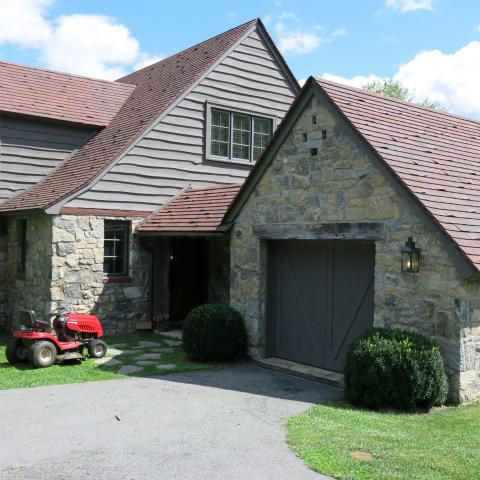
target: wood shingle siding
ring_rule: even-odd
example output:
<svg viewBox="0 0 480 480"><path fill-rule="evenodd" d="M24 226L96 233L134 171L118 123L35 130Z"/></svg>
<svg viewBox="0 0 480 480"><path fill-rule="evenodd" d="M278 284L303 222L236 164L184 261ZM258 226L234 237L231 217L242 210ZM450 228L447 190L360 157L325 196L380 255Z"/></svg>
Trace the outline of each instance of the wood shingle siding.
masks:
<svg viewBox="0 0 480 480"><path fill-rule="evenodd" d="M206 101L230 109L234 109L275 117L278 123L284 116L294 98L295 93L281 68L257 30L255 30L225 58L174 108L149 131L142 140L115 165L91 188L66 204L66 207L95 208L100 201L104 209L154 210L180 191L188 183L195 185L215 185L227 183L241 183L248 173L249 166L226 162L205 161L206 115Z"/></svg>
<svg viewBox="0 0 480 480"><path fill-rule="evenodd" d="M24 119L1 116L0 121L0 203L10 198L14 195L37 183L71 154L71 152L80 147L92 133L93 129L77 126L68 126L42 121Z"/></svg>

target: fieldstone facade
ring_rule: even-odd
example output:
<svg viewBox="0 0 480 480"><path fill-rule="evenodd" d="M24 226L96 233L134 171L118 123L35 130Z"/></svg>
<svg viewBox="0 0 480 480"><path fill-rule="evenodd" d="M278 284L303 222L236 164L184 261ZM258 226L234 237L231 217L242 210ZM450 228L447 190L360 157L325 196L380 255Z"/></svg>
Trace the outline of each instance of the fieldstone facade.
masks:
<svg viewBox="0 0 480 480"><path fill-rule="evenodd" d="M52 242L52 219L49 215L39 213L7 218L7 234L4 238L3 243L5 249L4 264L4 290L0 292L0 296L3 300L3 328L9 328L15 324L17 313L24 309L34 309L42 317L51 308L50 293ZM18 272L18 252L17 229L21 220L27 220L26 245L26 273Z"/></svg>
<svg viewBox="0 0 480 480"><path fill-rule="evenodd" d="M121 279L121 283L112 283L103 275L103 250L104 220L111 217L61 215L56 217L36 212L32 215L8 218L8 234L0 237L0 268L4 264L3 281L0 285L0 320L6 328L13 324L19 311L26 308L35 310L41 319L53 308L64 305L76 313L92 313L98 315L107 334L135 330L139 322L145 322L149 314L149 286L151 254L140 247L137 237L133 235L134 227L141 219L113 218L117 220L128 220L132 221L129 261L129 277ZM17 260L18 246L16 229L20 218L27 220L27 253L25 274L17 274Z"/></svg>
<svg viewBox="0 0 480 480"><path fill-rule="evenodd" d="M53 247L52 266L51 300L54 307L67 303L76 313L92 313L99 316L106 333L124 332L135 330L137 323L146 321L149 314L149 298L148 287L150 275L151 256L148 251L141 248L137 237L133 235L135 226L141 219L118 217L61 215L53 217L52 242ZM130 220L132 225L129 242L129 275L119 283L114 283L114 279L107 279L103 274L104 236L104 223L105 219L122 220Z"/></svg>
<svg viewBox="0 0 480 480"><path fill-rule="evenodd" d="M291 227L341 222L379 222L384 225L385 239L375 241L375 303L374 324L418 331L433 337L441 347L450 384L450 401L467 402L480 397L480 282L478 276L465 277L458 269L451 250L440 232L396 182L327 101L318 94L309 101L238 215L231 233L231 304L244 314L248 325L251 355L256 358L263 358L265 349L266 242L255 236L255 226L286 224ZM422 250L420 272L416 274L401 273L399 252L408 236L412 236ZM326 130L326 138L322 139L322 130Z"/></svg>
<svg viewBox="0 0 480 480"><path fill-rule="evenodd" d="M0 272L2 272L2 275L0 275L0 331L6 327L8 315L7 314L7 294L6 290L7 286L7 278L6 274L7 268L7 249L8 241L7 232L5 228L5 232L0 230ZM6 228L6 222L4 227Z"/></svg>

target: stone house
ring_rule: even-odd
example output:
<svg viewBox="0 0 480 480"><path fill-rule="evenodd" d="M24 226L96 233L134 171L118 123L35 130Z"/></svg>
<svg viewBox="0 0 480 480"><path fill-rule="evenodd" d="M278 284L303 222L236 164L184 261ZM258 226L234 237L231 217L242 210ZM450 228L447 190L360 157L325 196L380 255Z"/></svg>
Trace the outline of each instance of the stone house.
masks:
<svg viewBox="0 0 480 480"><path fill-rule="evenodd" d="M231 225L231 304L243 313L248 325L251 355L256 358L274 357L341 372L346 349L353 338L371 325L396 327L418 331L433 337L441 347L449 380L451 401L467 402L480 397L480 214L478 210L478 152L480 148L480 123L322 80L312 78L306 83L261 159L255 166L225 216L223 225Z"/></svg>
<svg viewBox="0 0 480 480"><path fill-rule="evenodd" d="M298 84L260 20L253 20L116 81L111 82L0 62L0 271L0 327L10 327L20 309L33 308L40 315L61 304L68 304L75 312L91 312L99 315L108 333L144 328L155 328L172 319L181 319L193 305L207 301L228 301L228 233L213 235L177 232L168 235L140 236L135 233L138 224L189 186L196 187L241 184L260 155L300 89Z"/></svg>

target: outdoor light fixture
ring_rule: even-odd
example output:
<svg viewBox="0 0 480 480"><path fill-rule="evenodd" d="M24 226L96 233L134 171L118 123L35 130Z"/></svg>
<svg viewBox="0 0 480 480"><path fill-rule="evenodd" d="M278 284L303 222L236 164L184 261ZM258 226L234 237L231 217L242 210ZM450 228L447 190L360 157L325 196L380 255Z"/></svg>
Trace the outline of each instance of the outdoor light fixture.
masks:
<svg viewBox="0 0 480 480"><path fill-rule="evenodd" d="M413 242L412 237L408 237L407 243L406 241L404 246L401 250L401 268L402 272L413 273L419 273L419 265L420 249L415 246L415 242Z"/></svg>

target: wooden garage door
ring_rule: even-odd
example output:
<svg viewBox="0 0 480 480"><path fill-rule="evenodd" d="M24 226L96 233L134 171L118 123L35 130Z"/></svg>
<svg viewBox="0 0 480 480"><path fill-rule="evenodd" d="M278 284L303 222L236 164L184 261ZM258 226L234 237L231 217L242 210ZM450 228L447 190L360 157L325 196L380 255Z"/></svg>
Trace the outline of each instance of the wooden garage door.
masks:
<svg viewBox="0 0 480 480"><path fill-rule="evenodd" d="M338 371L343 371L346 349L353 339L366 329L373 325L374 242L348 241L325 242L317 241L276 241L269 244L268 257L267 314L267 355Z"/></svg>

